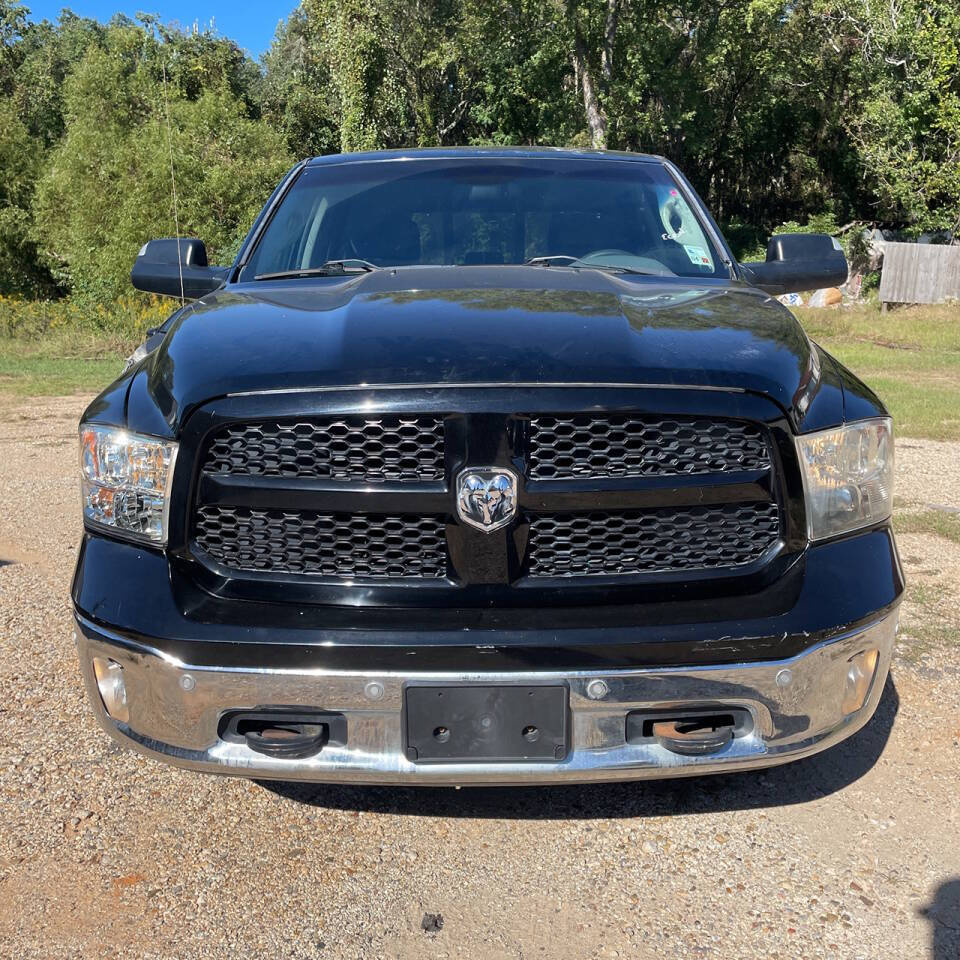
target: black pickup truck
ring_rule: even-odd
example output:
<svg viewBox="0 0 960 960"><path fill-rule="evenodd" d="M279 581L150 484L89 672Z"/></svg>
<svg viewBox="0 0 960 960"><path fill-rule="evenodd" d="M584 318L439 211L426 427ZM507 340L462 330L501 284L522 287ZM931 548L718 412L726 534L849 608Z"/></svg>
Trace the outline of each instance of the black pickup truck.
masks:
<svg viewBox="0 0 960 960"><path fill-rule="evenodd" d="M600 781L749 769L805 757L855 732L874 713L889 668L904 580L891 527L893 444L890 418L875 394L810 339L775 295L844 281L848 265L831 237L798 234L773 237L764 263L739 264L690 184L668 160L640 155L539 149L403 150L316 158L298 164L275 190L229 268L209 266L199 239L160 239L144 245L131 274L137 288L185 301L86 411L79 428L84 532L72 591L80 665L98 719L117 740L156 758L197 770L291 780L440 784Z"/></svg>

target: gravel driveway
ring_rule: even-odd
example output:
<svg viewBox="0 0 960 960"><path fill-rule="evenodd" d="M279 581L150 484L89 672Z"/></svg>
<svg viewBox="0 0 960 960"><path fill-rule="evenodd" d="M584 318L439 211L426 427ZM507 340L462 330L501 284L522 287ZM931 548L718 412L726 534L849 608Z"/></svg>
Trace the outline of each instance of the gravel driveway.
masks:
<svg viewBox="0 0 960 960"><path fill-rule="evenodd" d="M267 786L182 772L118 749L100 731L85 704L71 638L68 585L79 534L75 428L83 398L0 404L0 918L0 958L127 957L673 958L682 957L960 958L960 627L960 544L941 536L913 533L900 538L911 587L900 650L878 714L860 734L814 759L760 773L610 786L512 790L432 790ZM960 507L960 445L903 440L898 446L899 498L916 509Z"/></svg>

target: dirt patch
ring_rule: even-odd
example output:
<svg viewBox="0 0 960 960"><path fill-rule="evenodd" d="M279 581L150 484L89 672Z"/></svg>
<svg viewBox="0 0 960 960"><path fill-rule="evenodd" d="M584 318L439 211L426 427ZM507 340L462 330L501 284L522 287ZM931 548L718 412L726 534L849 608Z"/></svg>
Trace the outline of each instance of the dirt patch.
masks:
<svg viewBox="0 0 960 960"><path fill-rule="evenodd" d="M42 562L42 555L38 553L33 553L23 550L18 544L10 543L0 539L0 566L16 563L38 563Z"/></svg>
<svg viewBox="0 0 960 960"><path fill-rule="evenodd" d="M905 505L933 503L954 508L960 506L960 441L938 441L905 437L896 437L896 469L895 492Z"/></svg>
<svg viewBox="0 0 960 960"><path fill-rule="evenodd" d="M858 342L866 343L893 350L916 351L922 349L920 344L901 342L877 337L855 336L850 338Z"/></svg>

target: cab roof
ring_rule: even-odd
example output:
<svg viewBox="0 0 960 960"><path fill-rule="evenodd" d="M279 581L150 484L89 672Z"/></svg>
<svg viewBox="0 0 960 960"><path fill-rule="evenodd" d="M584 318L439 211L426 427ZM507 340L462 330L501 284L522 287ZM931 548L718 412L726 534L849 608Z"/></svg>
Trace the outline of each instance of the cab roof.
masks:
<svg viewBox="0 0 960 960"><path fill-rule="evenodd" d="M318 166L349 163L427 159L572 159L595 160L621 160L651 163L663 163L664 159L660 156L622 151L608 151L551 147L447 147L385 150L326 155L309 158L307 166Z"/></svg>

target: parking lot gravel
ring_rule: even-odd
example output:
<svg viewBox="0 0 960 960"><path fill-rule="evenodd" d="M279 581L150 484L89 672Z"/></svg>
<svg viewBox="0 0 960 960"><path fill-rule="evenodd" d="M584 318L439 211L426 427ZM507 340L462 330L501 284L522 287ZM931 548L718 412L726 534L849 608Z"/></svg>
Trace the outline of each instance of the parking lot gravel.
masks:
<svg viewBox="0 0 960 960"><path fill-rule="evenodd" d="M960 544L946 536L909 532L900 541L912 593L904 612L904 636L878 714L859 734L817 757L765 772L607 786L452 790L270 785L182 772L120 749L100 730L84 700L73 644L67 589L80 533L75 426L86 400L75 397L0 404L0 958L602 958L960 958L960 560ZM913 504L960 508L960 444L905 440L898 445L898 496Z"/></svg>

